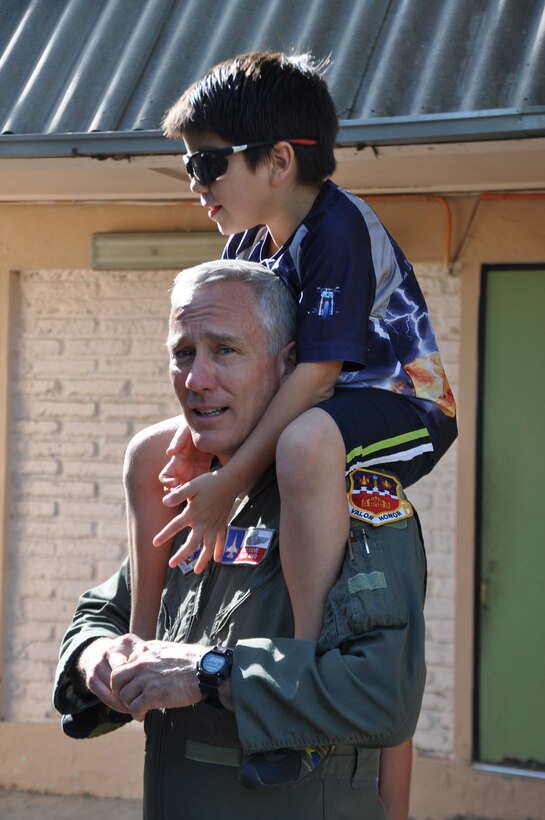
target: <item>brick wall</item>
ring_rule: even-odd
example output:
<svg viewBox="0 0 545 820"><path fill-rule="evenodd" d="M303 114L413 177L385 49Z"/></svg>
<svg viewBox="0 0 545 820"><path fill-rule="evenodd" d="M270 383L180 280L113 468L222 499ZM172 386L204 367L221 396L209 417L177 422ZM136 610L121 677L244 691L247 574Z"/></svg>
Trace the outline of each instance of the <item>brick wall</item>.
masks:
<svg viewBox="0 0 545 820"><path fill-rule="evenodd" d="M8 564L6 704L5 718L24 722L57 720L50 703L52 680L60 639L70 619L80 591L111 575L126 552L125 524L121 472L124 449L131 435L143 426L177 411L168 382L164 345L171 273L99 273L87 271L24 272L19 275L14 341L12 482L11 487L12 509ZM455 450L451 451L429 477L408 492L421 514L429 561L427 616L428 683L415 745L427 753L447 755L452 746L452 679L453 675ZM450 382L457 387L459 310L458 281L439 266L419 266L418 275L428 300Z"/></svg>
<svg viewBox="0 0 545 820"><path fill-rule="evenodd" d="M454 584L456 444L443 458L431 473L409 489L408 495L418 510L421 519L428 560L428 584L426 606L427 643L426 648L428 673L422 712L415 737L415 744L418 749L429 754L447 755L452 749L453 731L453 688L455 593ZM460 306L459 299L459 279L451 275L442 266L418 265L417 275L428 304L446 372L455 396L457 395L459 351Z"/></svg>
<svg viewBox="0 0 545 820"><path fill-rule="evenodd" d="M132 434L147 424L178 412L169 382L165 342L172 272L119 273L80 271L31 271L18 274L13 344L13 428L11 462L11 514L8 565L5 719L16 721L44 721L57 716L51 706L51 686L60 641L81 591L113 573L126 553L125 516L121 471L125 447Z"/></svg>

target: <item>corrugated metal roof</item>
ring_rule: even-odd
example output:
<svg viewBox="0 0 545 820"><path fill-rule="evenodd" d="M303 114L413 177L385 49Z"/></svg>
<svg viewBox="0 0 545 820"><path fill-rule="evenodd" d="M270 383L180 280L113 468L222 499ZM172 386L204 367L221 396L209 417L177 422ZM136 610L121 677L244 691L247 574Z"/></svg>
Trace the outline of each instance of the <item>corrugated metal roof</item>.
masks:
<svg viewBox="0 0 545 820"><path fill-rule="evenodd" d="M27 143L29 154L36 140L58 147L52 153L73 153L84 139L108 152L123 139L135 154L141 152L147 139L149 152L170 152L174 148L160 137L160 122L164 112L186 86L213 64L236 53L257 49L310 50L316 57L331 56L333 61L327 76L341 119L340 143L379 141L386 128L408 133L406 141L457 137L478 138L480 122L489 122L488 138L507 135L545 133L545 0L0 0L0 133L0 149Z"/></svg>

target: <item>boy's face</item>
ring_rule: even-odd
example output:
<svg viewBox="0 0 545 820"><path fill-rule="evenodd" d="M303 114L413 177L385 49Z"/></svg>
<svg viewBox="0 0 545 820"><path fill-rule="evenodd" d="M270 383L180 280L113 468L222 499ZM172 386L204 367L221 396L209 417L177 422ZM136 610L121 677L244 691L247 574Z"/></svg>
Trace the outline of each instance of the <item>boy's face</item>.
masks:
<svg viewBox="0 0 545 820"><path fill-rule="evenodd" d="M273 190L269 183L270 168L269 163L263 163L253 170L248 167L243 152L227 156L228 164L224 175L212 182L205 184L193 177L190 184L191 190L200 196L201 205L207 208L209 217L216 223L220 232L225 235L240 232L259 224L268 224L274 215L273 198ZM206 132L196 135L183 135L188 155L208 149L225 147L229 144L211 132Z"/></svg>

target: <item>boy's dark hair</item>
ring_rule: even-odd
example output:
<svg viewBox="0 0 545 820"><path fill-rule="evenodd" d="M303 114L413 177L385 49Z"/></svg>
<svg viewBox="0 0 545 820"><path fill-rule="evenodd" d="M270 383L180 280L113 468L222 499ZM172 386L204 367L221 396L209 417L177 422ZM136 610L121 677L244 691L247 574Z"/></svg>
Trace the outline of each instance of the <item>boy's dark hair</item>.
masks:
<svg viewBox="0 0 545 820"><path fill-rule="evenodd" d="M339 124L334 103L326 83L320 72L321 66L314 64L310 55L291 55L269 52L254 52L241 55L215 66L201 79L189 87L165 115L163 127L167 137L176 139L209 131L233 145L273 140L306 139L317 140L317 145L305 146L293 145L298 167L298 182L311 185L319 183L329 177L335 169L334 146ZM248 150L243 154L252 171L270 155L271 147L261 147Z"/></svg>

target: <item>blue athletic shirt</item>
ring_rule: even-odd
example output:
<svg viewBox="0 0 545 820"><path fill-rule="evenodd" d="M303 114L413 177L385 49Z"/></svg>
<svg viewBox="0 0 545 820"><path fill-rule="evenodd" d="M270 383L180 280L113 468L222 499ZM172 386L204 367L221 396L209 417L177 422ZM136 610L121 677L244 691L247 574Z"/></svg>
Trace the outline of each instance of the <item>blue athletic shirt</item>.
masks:
<svg viewBox="0 0 545 820"><path fill-rule="evenodd" d="M337 383L339 387L372 387L386 389L409 397L433 402L449 417L455 417L455 402L443 369L425 301L412 267L371 208L362 200L328 180L323 186L309 213L284 245L271 257L267 257L268 233L266 226L258 226L230 237L222 257L258 262L277 274L291 290L298 303L296 344L298 362L343 361L343 368Z"/></svg>

